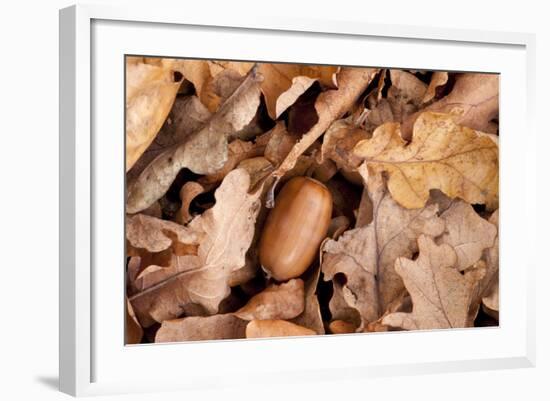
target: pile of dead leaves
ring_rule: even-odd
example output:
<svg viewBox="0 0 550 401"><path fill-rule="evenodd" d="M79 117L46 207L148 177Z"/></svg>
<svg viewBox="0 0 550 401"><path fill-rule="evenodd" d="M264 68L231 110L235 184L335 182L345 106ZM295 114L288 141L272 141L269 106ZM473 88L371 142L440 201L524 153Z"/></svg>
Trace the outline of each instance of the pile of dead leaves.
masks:
<svg viewBox="0 0 550 401"><path fill-rule="evenodd" d="M126 155L127 343L138 343L348 333L396 330L434 329L498 325L498 189L499 178L498 117L498 75L370 68L128 57L126 63ZM258 240L277 191L289 178L308 175L324 183L333 196L333 213L329 233L321 245L318 258L301 277L278 283L267 275L258 262Z"/></svg>

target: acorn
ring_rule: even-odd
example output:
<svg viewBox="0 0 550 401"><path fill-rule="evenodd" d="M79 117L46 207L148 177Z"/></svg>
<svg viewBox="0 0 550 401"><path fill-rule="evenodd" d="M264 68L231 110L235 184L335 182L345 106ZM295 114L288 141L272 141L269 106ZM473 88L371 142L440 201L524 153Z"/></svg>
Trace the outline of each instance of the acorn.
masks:
<svg viewBox="0 0 550 401"><path fill-rule="evenodd" d="M285 184L275 199L275 205L269 214L262 232L259 248L259 257L263 270L277 281L285 281L299 276L306 271L318 254L319 246L327 234L332 214L332 196L327 187L317 180L307 177L294 177Z"/></svg>

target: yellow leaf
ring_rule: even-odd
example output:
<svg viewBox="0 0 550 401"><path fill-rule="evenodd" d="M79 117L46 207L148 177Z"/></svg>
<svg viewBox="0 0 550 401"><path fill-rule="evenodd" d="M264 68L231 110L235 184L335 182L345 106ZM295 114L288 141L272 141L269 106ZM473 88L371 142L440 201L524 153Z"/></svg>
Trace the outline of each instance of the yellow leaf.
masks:
<svg viewBox="0 0 550 401"><path fill-rule="evenodd" d="M429 197L429 189L439 189L451 198L459 197L473 204L486 204L490 210L498 207L498 193L499 173L498 144L487 134L457 125L451 115L427 112L420 115L415 124L411 143L407 144L401 137L399 124L387 123L376 129L372 138L359 142L353 152L363 159L370 171L388 173L388 188L394 199L402 206L408 208L419 208L424 206Z"/></svg>

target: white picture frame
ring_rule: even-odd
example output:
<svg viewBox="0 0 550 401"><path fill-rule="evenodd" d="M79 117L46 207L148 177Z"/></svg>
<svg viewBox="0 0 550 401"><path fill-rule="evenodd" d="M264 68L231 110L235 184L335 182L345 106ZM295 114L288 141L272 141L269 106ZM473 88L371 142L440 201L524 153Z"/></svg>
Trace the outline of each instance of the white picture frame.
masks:
<svg viewBox="0 0 550 401"><path fill-rule="evenodd" d="M100 394L191 389L236 385L238 376L260 383L272 381L274 376L285 381L338 379L343 377L358 379L379 376L535 366L534 311L534 252L529 252L535 241L523 233L534 233L536 210L527 200L535 186L535 133L532 126L534 107L534 35L528 34L372 24L355 21L296 20L289 17L248 16L241 20L227 19L222 15L187 15L183 9L127 8L81 5L60 10L60 390L76 396ZM124 294L122 290L123 200L123 66L123 54L295 61L435 69L501 72L501 260L501 325L497 328L338 336L323 336L318 338L206 342L126 347L123 343ZM510 182L523 182L524 191L511 191ZM183 354L194 366L178 364ZM520 141L510 133L519 130L524 133ZM332 52L315 53L321 44ZM265 46L253 46L260 36ZM373 56L365 59L363 49ZM393 353L381 352L391 346ZM322 348L323 358L316 356Z"/></svg>

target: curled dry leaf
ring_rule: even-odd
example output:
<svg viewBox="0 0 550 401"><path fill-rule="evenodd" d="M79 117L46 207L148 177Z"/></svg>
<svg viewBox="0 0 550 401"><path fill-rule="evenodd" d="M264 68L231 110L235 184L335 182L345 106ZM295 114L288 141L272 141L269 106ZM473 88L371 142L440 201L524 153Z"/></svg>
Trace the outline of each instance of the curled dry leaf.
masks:
<svg viewBox="0 0 550 401"><path fill-rule="evenodd" d="M264 95L268 112L270 116L273 120L277 119L288 107L295 103L299 96L303 94L315 81L319 81L323 86L335 89L338 85L336 77L340 67L332 66L312 66L296 64L283 64L263 63L258 66L260 71L265 78L262 84L262 92Z"/></svg>
<svg viewBox="0 0 550 401"><path fill-rule="evenodd" d="M426 103L432 100L436 95L437 88L446 84L448 80L448 73L443 71L435 71L432 75L429 86L426 91L422 100L422 103Z"/></svg>
<svg viewBox="0 0 550 401"><path fill-rule="evenodd" d="M198 183L193 181L189 181L184 184L180 190L180 197L182 204L180 209L176 216L176 221L181 224L185 224L189 222L192 218L189 209L190 205L194 198L201 194L205 192L205 188Z"/></svg>
<svg viewBox="0 0 550 401"><path fill-rule="evenodd" d="M125 344L139 344L143 336L143 330L140 325L134 313L130 302L126 299L126 326L125 324L126 333Z"/></svg>
<svg viewBox="0 0 550 401"><path fill-rule="evenodd" d="M253 188L259 183L267 176L273 171L273 166L269 160L264 157L260 156L243 160L238 164L237 168L243 169L248 172L251 179L251 188Z"/></svg>
<svg viewBox="0 0 550 401"><path fill-rule="evenodd" d="M307 328L298 325L284 320L251 320L246 327L246 338L255 338L276 337L299 336L316 335L316 332Z"/></svg>
<svg viewBox="0 0 550 401"><path fill-rule="evenodd" d="M417 251L416 238L422 234L437 236L444 231L444 221L437 216L437 205L428 205L419 209L406 209L400 206L393 200L380 176L369 176L367 184L368 192L373 204L373 221L365 226L347 231L337 241L331 240L324 243L322 269L325 281L332 280L335 288L341 287L346 305L359 311L364 325L377 319L392 301L403 289L403 282L394 270L394 260L401 256L410 257ZM346 283L340 283L336 274L344 274ZM343 316L332 308L331 312L336 316Z"/></svg>
<svg viewBox="0 0 550 401"><path fill-rule="evenodd" d="M176 223L169 221L141 214L126 217L126 237L131 246L140 249L144 249L150 252L159 252L174 247L176 242L187 244L197 244L199 239L196 232Z"/></svg>
<svg viewBox="0 0 550 401"><path fill-rule="evenodd" d="M383 319L382 323L389 326L403 328L407 330L424 329L462 328L472 326L468 320L469 309L476 286L485 273L485 269L473 269L461 274L456 267L457 257L452 247L446 244L438 245L428 236L422 235L418 238L419 256L415 261L405 258L398 258L395 263L395 270L402 277L406 287L412 297L413 307L411 313L398 312L389 314Z"/></svg>
<svg viewBox="0 0 550 401"><path fill-rule="evenodd" d="M229 173L215 193L216 205L191 221L187 227L200 238L197 254L176 257L171 275L159 283L132 296L130 300L139 319L150 323L150 317L158 322L177 317L182 313L182 305L189 303L201 304L209 313L216 313L219 304L229 293L228 281L231 273L245 265L245 256L254 236L254 224L260 208L260 190L253 193L248 193L250 180L245 170L237 169Z"/></svg>
<svg viewBox="0 0 550 401"><path fill-rule="evenodd" d="M164 124L152 142L127 174L127 182L133 182L150 163L159 155L166 150L188 139L191 134L200 130L205 124L211 116L211 114L196 96L177 96L171 110Z"/></svg>
<svg viewBox="0 0 550 401"><path fill-rule="evenodd" d="M354 324L341 320L333 320L329 325L329 329L332 334L344 334L355 333L357 328Z"/></svg>
<svg viewBox="0 0 550 401"><path fill-rule="evenodd" d="M320 268L318 267L309 272L306 277L305 288L305 304L303 312L292 320L292 322L299 325L313 330L318 334L325 334L323 322L320 310L320 306L317 291L318 283L320 276Z"/></svg>
<svg viewBox="0 0 550 401"><path fill-rule="evenodd" d="M163 321L155 337L155 342L177 342L203 340L212 340L235 339L245 338L245 331L247 322L231 314L219 314L221 315L188 317L177 319Z"/></svg>
<svg viewBox="0 0 550 401"><path fill-rule="evenodd" d="M252 297L248 303L233 314L244 320L248 320L291 319L299 315L303 312L305 303L304 290L304 282L300 279L294 279L276 286L276 284L270 286L258 294Z"/></svg>
<svg viewBox="0 0 550 401"><path fill-rule="evenodd" d="M181 83L181 77L175 76L174 60L164 59L159 63L155 64L148 63L142 58L128 57L126 64L126 172L130 169L155 138L169 113Z"/></svg>
<svg viewBox="0 0 550 401"><path fill-rule="evenodd" d="M459 197L470 203L486 204L491 209L498 207L498 188L499 176L498 145L490 138L482 133L457 125L451 115L426 112L421 114L416 121L412 141L408 145L401 137L399 124L387 123L376 129L372 138L358 143L354 150L356 154L364 159L367 166L375 173L385 172L389 175L388 186L393 197L402 207L415 208L423 207L428 199L430 189L439 189L451 198Z"/></svg>
<svg viewBox="0 0 550 401"><path fill-rule="evenodd" d="M249 141L245 141L238 139L231 141L228 146L228 156L223 166L210 174L200 178L199 181L202 185L211 185L219 182L242 161L250 158L262 156L270 139L270 134L269 132L256 138L255 142Z"/></svg>
<svg viewBox="0 0 550 401"><path fill-rule="evenodd" d="M461 125L477 130L485 132L494 133L492 127L491 120L498 116L499 104L499 74L479 74L469 73L460 75L457 79L451 93L448 95L422 110L422 112L430 111L434 112L447 113L453 116L456 124ZM421 112L409 116L403 123L402 131L404 139L409 140L413 134L413 126Z"/></svg>
<svg viewBox="0 0 550 401"><path fill-rule="evenodd" d="M148 165L134 182L128 185L127 213L135 213L146 208L166 193L179 171L185 167L198 174L210 174L221 168L227 159L227 136L243 128L255 116L260 100L260 94L259 83L263 78L254 69L230 97L210 119L203 128L192 135L185 141L163 152Z"/></svg>
<svg viewBox="0 0 550 401"><path fill-rule="evenodd" d="M480 281L479 286L472 303L472 307L473 311L477 312L480 302L483 302L484 305L491 310L497 312L499 311L499 237L497 235L492 246L489 248L484 250L483 256L483 260L486 264L487 272L484 278ZM498 232L499 222L499 211L495 210L489 219L489 222L495 226Z"/></svg>
<svg viewBox="0 0 550 401"><path fill-rule="evenodd" d="M273 174L276 179L280 179L288 171L294 167L298 159L328 128L335 120L341 118L344 113L352 106L367 87L375 75L378 70L367 68L342 68L338 75L338 90L328 90L320 94L315 102L315 108L319 118L316 124L306 133L302 137L293 147L277 169Z"/></svg>
<svg viewBox="0 0 550 401"><path fill-rule="evenodd" d="M441 218L445 221L446 229L444 233L436 242L439 244L444 243L452 246L457 256L457 267L461 272L481 259L484 250L493 246L497 233L497 229L494 225L482 218L476 213L471 205L461 200L455 200L448 209L441 214Z"/></svg>
<svg viewBox="0 0 550 401"><path fill-rule="evenodd" d="M335 162L338 168L350 171L356 169L361 162L361 158L357 156L352 152L357 143L370 137L366 131L350 123L348 119L343 119L333 122L323 136L323 142L321 150L321 159L329 158Z"/></svg>

